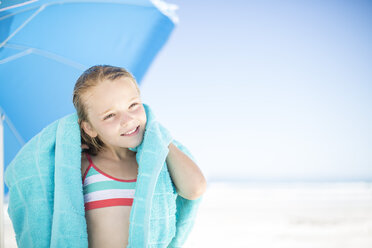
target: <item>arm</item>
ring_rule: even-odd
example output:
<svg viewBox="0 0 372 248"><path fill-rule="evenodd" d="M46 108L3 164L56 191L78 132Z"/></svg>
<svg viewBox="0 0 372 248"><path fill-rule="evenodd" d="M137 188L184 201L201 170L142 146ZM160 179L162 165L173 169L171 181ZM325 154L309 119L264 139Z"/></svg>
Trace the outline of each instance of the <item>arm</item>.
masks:
<svg viewBox="0 0 372 248"><path fill-rule="evenodd" d="M205 179L201 171L195 163L184 153L172 143L170 143L169 147L169 152L166 159L168 170L175 185L178 194L184 198L191 200L194 200L198 198L205 192L207 184Z"/></svg>

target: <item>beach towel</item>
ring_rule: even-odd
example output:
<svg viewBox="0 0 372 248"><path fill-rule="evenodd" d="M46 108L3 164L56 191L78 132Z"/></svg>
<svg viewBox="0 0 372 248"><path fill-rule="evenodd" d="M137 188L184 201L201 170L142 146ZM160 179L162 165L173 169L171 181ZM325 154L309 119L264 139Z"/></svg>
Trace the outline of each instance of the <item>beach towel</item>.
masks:
<svg viewBox="0 0 372 248"><path fill-rule="evenodd" d="M13 224L18 246L22 248L40 247L88 247L88 239L84 205L83 189L81 173L81 140L77 114L75 112L57 120L50 124L26 143L7 167L3 177L9 189L9 198L8 213ZM135 194L130 216L128 247L132 248L153 247L182 247L192 229L202 197L195 200L189 200L178 195L167 168L166 158L169 151L168 146L171 142L187 155L196 163L195 159L187 148L178 141L174 139L168 130L156 120L155 115L147 104L143 104L146 112L147 120L145 131L142 143L137 147L129 149L136 152L136 159L139 166Z"/></svg>

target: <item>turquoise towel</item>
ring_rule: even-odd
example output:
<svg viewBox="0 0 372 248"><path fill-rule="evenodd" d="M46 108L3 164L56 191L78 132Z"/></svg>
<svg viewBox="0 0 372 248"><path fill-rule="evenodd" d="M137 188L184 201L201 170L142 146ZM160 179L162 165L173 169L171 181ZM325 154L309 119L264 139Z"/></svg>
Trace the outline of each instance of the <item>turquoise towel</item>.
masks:
<svg viewBox="0 0 372 248"><path fill-rule="evenodd" d="M87 229L85 217L84 202L81 173L81 145L80 130L77 122L78 118L76 112L55 121L46 127L24 145L6 169L4 176L5 182L9 188L9 198L8 213L12 221L18 246L22 248L40 247L88 247ZM172 138L169 131L160 124L147 104L143 104L147 117L147 122L143 142L137 147L129 149L137 152L136 157L139 167L135 194L130 217L128 248L155 247L182 247L188 236L193 226L198 208L203 197L193 200L188 200L178 195L167 168L166 159L169 150L168 145L172 142L195 162L195 160L186 147Z"/></svg>

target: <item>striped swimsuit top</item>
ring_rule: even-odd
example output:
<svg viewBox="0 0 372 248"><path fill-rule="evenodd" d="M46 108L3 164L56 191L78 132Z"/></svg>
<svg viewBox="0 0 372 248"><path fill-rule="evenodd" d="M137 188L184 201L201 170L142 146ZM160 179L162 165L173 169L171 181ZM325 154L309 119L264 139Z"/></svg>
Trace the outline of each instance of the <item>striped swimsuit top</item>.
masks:
<svg viewBox="0 0 372 248"><path fill-rule="evenodd" d="M113 206L132 206L134 196L135 192L136 184L137 179L133 179L129 180L118 179L109 175L102 171L94 165L89 154L85 153L90 163L87 169L84 174L83 179L83 190L85 206L85 210L88 210Z"/></svg>

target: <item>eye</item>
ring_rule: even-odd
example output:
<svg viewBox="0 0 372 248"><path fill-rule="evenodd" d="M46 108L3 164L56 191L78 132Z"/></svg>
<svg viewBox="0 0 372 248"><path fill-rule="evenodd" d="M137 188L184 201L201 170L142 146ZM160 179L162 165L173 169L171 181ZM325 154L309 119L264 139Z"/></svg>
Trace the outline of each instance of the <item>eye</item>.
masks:
<svg viewBox="0 0 372 248"><path fill-rule="evenodd" d="M107 115L104 119L105 120L114 115L112 114Z"/></svg>
<svg viewBox="0 0 372 248"><path fill-rule="evenodd" d="M137 105L139 103L133 103L130 107Z"/></svg>

